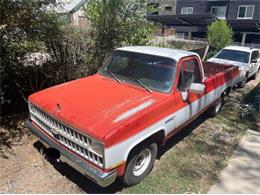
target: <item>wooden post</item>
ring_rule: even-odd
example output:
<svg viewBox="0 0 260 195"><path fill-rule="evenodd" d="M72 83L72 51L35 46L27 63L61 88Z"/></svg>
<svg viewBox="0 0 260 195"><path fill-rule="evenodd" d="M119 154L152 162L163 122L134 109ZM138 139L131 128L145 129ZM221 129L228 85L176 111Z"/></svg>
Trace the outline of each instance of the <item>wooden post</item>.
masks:
<svg viewBox="0 0 260 195"><path fill-rule="evenodd" d="M245 33L241 33L243 34L242 39L241 45L244 46L245 45L246 37L247 33L243 32Z"/></svg>
<svg viewBox="0 0 260 195"><path fill-rule="evenodd" d="M188 40L191 40L192 38L192 32L188 32Z"/></svg>
<svg viewBox="0 0 260 195"><path fill-rule="evenodd" d="M163 24L162 29L162 36L164 36L165 28L165 24Z"/></svg>
<svg viewBox="0 0 260 195"><path fill-rule="evenodd" d="M210 47L211 46L207 45L205 50L204 53L202 60L203 61L205 61Z"/></svg>

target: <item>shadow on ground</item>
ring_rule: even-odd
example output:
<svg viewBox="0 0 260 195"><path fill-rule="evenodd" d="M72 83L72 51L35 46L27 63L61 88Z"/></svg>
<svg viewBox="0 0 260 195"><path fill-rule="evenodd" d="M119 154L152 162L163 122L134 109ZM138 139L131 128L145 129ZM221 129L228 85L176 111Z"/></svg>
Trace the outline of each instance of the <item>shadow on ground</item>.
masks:
<svg viewBox="0 0 260 195"><path fill-rule="evenodd" d="M27 113L21 113L23 114L1 117L0 118L0 157L7 158L9 158L9 155L13 153L12 147L17 144L19 145L22 139L25 135L30 135L29 130L25 127L24 123L24 119L27 117Z"/></svg>
<svg viewBox="0 0 260 195"><path fill-rule="evenodd" d="M45 148L43 144L39 141L38 141L33 144L36 149L43 155L44 155L47 161L52 164L54 168L64 176L74 183L86 193L97 194L101 194L114 193L119 191L122 190L122 184L118 181L111 185L106 188L103 188L99 186L70 166L66 163L56 160L57 155L54 150L48 149Z"/></svg>
<svg viewBox="0 0 260 195"><path fill-rule="evenodd" d="M205 113L201 115L195 120L188 125L186 126L179 132L167 141L165 145L163 147L162 146L158 152L158 159L159 159L169 150L181 141L186 137L190 135L194 129L195 129L199 126L210 117Z"/></svg>
<svg viewBox="0 0 260 195"><path fill-rule="evenodd" d="M252 129L259 131L260 131L260 83L258 83L258 85L247 94L246 95L243 99L243 103L247 105L251 108L251 112L249 112L248 117L248 118L251 123Z"/></svg>

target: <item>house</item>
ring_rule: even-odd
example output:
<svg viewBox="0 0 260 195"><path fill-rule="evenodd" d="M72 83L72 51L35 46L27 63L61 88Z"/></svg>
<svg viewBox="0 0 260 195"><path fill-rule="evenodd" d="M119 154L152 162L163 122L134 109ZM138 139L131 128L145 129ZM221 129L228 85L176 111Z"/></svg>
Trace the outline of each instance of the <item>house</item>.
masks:
<svg viewBox="0 0 260 195"><path fill-rule="evenodd" d="M174 15L176 14L176 10L177 0L148 0L147 3L150 7L154 8L154 12L152 12L152 15ZM175 29L169 26L170 27L163 27L161 28L164 35L174 35L175 33ZM159 30L155 33L157 34L161 34L160 30L158 29Z"/></svg>
<svg viewBox="0 0 260 195"><path fill-rule="evenodd" d="M177 0L162 0L164 1L156 0L148 0L148 5L152 6L157 10L153 13L151 14L158 15L171 15L176 14L176 8Z"/></svg>
<svg viewBox="0 0 260 195"><path fill-rule="evenodd" d="M148 19L161 23L166 26L172 26L175 28L177 35L190 38L193 36L200 37L205 37L206 33L207 27L210 23L216 19L225 19L230 25L234 31L236 40L241 40L245 43L246 37L248 42L259 42L260 30L260 0L177 0L176 9L176 14L166 15L152 15L148 16Z"/></svg>
<svg viewBox="0 0 260 195"><path fill-rule="evenodd" d="M86 5L87 0L61 0L59 3L60 5L58 9L57 8L57 12L67 18L70 23L75 26L78 26L83 27L87 25L88 21L85 15L84 14L84 10L83 10L85 3Z"/></svg>

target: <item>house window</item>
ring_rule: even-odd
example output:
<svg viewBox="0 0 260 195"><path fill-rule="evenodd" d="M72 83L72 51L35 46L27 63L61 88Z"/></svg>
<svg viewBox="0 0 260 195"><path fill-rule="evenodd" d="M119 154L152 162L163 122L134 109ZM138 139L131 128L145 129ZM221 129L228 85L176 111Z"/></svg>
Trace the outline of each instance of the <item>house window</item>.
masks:
<svg viewBox="0 0 260 195"><path fill-rule="evenodd" d="M185 38L185 33L181 32L176 32L176 38L183 39Z"/></svg>
<svg viewBox="0 0 260 195"><path fill-rule="evenodd" d="M172 6L166 6L165 9L165 11L172 11Z"/></svg>
<svg viewBox="0 0 260 195"><path fill-rule="evenodd" d="M254 10L255 6L253 5L241 5L240 7L239 5L238 14L237 18L240 19L252 19L254 14Z"/></svg>
<svg viewBox="0 0 260 195"><path fill-rule="evenodd" d="M181 12L181 14L185 14L183 15L188 14L193 14L193 7L182 7Z"/></svg>
<svg viewBox="0 0 260 195"><path fill-rule="evenodd" d="M149 3L147 4L150 9L151 7L151 11L152 10L150 14L153 15L157 15L160 13L158 11L159 3Z"/></svg>
<svg viewBox="0 0 260 195"><path fill-rule="evenodd" d="M215 16L220 19L225 19L226 17L226 6L215 6L211 7L211 13Z"/></svg>

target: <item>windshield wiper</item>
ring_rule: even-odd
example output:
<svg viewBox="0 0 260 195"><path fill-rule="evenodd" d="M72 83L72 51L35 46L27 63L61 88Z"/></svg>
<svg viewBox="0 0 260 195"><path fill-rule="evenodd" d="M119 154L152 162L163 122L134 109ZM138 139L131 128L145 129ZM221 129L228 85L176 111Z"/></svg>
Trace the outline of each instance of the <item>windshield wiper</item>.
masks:
<svg viewBox="0 0 260 195"><path fill-rule="evenodd" d="M150 93L152 93L152 90L147 87L143 82L137 79L132 79L137 82L146 90Z"/></svg>
<svg viewBox="0 0 260 195"><path fill-rule="evenodd" d="M108 73L119 83L121 83L121 80L111 71L105 71Z"/></svg>

